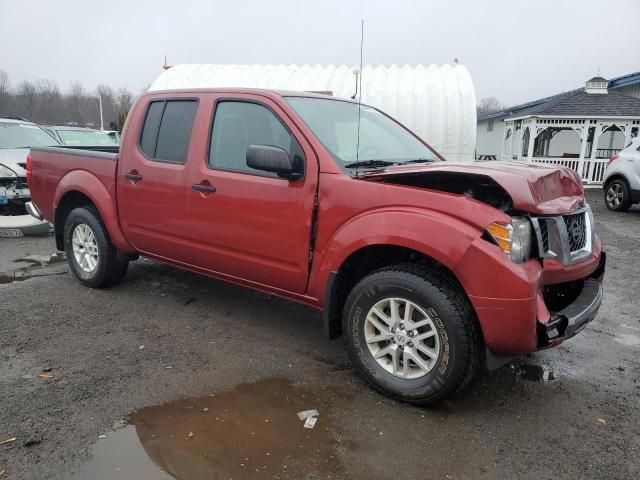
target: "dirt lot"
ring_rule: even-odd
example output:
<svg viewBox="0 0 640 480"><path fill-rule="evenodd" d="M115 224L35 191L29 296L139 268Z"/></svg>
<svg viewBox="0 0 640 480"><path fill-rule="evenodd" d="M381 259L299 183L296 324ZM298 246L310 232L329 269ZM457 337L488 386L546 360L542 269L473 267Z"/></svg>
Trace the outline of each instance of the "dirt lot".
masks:
<svg viewBox="0 0 640 480"><path fill-rule="evenodd" d="M157 469L154 462L179 479L228 478L480 479L487 478L550 479L564 478L623 479L640 478L640 259L640 207L620 215L605 210L598 190L588 193L608 256L605 302L597 319L584 332L557 349L536 354L478 379L459 397L427 410L396 403L370 390L351 367L339 341L326 341L321 332L320 314L305 307L143 260L132 264L124 283L115 288L99 291L82 288L67 272L66 265L47 256L55 251L52 239L0 239L0 271L12 271L0 279L0 440L17 439L0 446L0 479L116 478L156 479L171 478ZM295 412L316 408L320 414L314 430L304 429ZM28 255L38 255L23 263L13 261ZM136 426L122 426L125 417Z"/></svg>

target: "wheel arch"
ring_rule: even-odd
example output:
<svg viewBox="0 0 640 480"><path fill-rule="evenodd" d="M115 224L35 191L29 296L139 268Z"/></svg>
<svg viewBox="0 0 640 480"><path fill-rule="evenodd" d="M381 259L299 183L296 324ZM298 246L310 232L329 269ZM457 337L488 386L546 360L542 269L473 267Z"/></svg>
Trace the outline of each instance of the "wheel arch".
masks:
<svg viewBox="0 0 640 480"><path fill-rule="evenodd" d="M432 256L415 249L406 246L395 244L371 244L351 252L337 270L330 272L327 283L323 305L323 328L326 335L332 339L340 337L342 333L342 310L348 295L351 290L362 278L379 269L401 264L415 264L438 272L459 289L469 303L469 308L475 313L473 306L466 293L465 289L451 268Z"/></svg>
<svg viewBox="0 0 640 480"><path fill-rule="evenodd" d="M626 176L622 173L618 172L616 172L606 179L603 186L603 189L606 190L610 183L616 180L622 180L626 185L629 190L630 188L630 183Z"/></svg>
<svg viewBox="0 0 640 480"><path fill-rule="evenodd" d="M91 173L81 170L74 170L66 174L59 182L54 198L54 224L56 247L60 250L64 249L63 241L64 225L69 213L75 208L86 206L92 206L97 210L111 240L117 249L124 253L134 253L135 251L126 240L120 228L115 205L114 192L110 193L101 181Z"/></svg>
<svg viewBox="0 0 640 480"><path fill-rule="evenodd" d="M81 192L76 190L71 190L62 195L58 202L58 204L54 211L54 226L56 246L58 250L64 250L64 225L69 214L73 209L84 206L91 206L95 207L95 204L88 196Z"/></svg>

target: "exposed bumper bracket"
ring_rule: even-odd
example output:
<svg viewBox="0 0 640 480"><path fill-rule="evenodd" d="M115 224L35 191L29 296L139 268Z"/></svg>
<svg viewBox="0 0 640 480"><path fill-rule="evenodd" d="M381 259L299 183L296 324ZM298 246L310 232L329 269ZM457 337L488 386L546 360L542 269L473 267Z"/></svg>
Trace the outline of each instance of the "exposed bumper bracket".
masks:
<svg viewBox="0 0 640 480"><path fill-rule="evenodd" d="M587 326L586 325L594 319L600 307L603 297L603 288L602 283L595 279L585 280L583 288L579 296L569 305L563 309L553 314L547 325L538 324L539 348L543 349L549 347L554 346L574 336Z"/></svg>
<svg viewBox="0 0 640 480"><path fill-rule="evenodd" d="M35 218L39 220L43 220L43 219L40 212L37 207L33 202L30 201L25 203L25 207L28 213Z"/></svg>

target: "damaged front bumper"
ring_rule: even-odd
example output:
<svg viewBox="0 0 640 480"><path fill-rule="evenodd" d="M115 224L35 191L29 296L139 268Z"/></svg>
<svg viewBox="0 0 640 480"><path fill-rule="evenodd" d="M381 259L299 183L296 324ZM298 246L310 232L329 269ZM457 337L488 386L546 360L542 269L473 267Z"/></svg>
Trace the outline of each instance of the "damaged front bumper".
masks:
<svg viewBox="0 0 640 480"><path fill-rule="evenodd" d="M498 366L504 363L504 359L559 345L579 332L594 319L602 301L602 282L606 260L600 241L596 238L591 256L581 261L566 266L557 259L531 260L518 265L508 260L497 248L489 248L482 241L475 242L459 264L460 268L456 273L465 287L478 318L487 350L487 367Z"/></svg>
<svg viewBox="0 0 640 480"><path fill-rule="evenodd" d="M18 181L10 183L4 182L0 182L0 213L17 214L24 213L24 205L30 198L30 191L26 183L26 179L18 179Z"/></svg>
<svg viewBox="0 0 640 480"><path fill-rule="evenodd" d="M581 291L573 301L559 310L550 313L547 323L542 323L539 318L537 324L538 348L543 349L553 347L574 336L587 326L597 315L603 298L602 278L604 274L606 263L606 253L602 252L599 265L589 278L583 281Z"/></svg>

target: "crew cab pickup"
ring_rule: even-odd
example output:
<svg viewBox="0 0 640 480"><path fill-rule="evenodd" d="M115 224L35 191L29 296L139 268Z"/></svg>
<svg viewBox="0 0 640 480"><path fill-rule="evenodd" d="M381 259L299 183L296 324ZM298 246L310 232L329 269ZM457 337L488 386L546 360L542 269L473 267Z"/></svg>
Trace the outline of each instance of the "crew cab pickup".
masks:
<svg viewBox="0 0 640 480"><path fill-rule="evenodd" d="M506 162L451 164L405 127L375 108L321 95L245 89L199 89L149 92L133 106L124 129L119 153L33 147L26 165L32 197L29 212L54 224L57 247L66 253L71 270L82 284L96 288L111 286L124 278L129 262L142 255L174 266L298 301L323 311L324 330L331 339L343 335L356 368L377 389L399 400L422 405L437 401L462 388L481 365L496 364L509 357L555 346L579 332L595 317L602 299L605 259L579 177L571 169Z"/></svg>

